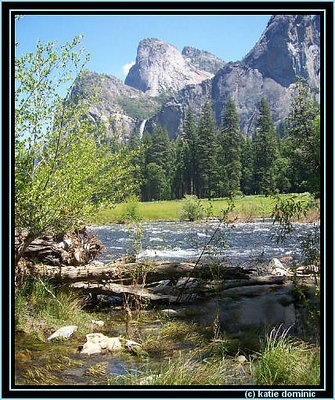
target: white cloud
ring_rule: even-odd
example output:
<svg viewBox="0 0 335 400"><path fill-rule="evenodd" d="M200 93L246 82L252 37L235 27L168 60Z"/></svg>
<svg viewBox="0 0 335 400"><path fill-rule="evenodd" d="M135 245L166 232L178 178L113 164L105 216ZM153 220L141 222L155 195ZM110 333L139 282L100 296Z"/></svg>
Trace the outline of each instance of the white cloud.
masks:
<svg viewBox="0 0 335 400"><path fill-rule="evenodd" d="M135 61L132 62L127 64L126 64L122 67L124 75L126 76L128 73L130 69L135 63Z"/></svg>

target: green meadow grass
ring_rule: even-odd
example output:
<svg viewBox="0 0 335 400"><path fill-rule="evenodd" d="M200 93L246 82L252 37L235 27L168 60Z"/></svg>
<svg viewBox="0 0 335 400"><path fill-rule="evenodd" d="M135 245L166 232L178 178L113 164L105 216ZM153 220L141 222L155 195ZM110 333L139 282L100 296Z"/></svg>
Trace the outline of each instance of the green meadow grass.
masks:
<svg viewBox="0 0 335 400"><path fill-rule="evenodd" d="M267 218L271 217L275 201L272 197L268 197L259 195L249 196L238 197L234 199L234 208L230 215L231 220L251 222L257 218ZM170 201L139 202L138 209L139 219L144 222L153 221L177 221L181 220L180 211L183 204L183 200L172 200ZM98 225L122 222L122 214L124 214L125 204L117 204L116 206L104 208L88 222L94 224ZM203 199L201 202L208 216L213 217L219 217L223 210L227 209L229 200L225 197L220 199L213 199L210 201ZM319 213L316 208L309 211L307 220L313 220L317 219ZM308 201L310 198L310 194L295 195L298 200L304 200ZM293 195L281 195L282 199Z"/></svg>

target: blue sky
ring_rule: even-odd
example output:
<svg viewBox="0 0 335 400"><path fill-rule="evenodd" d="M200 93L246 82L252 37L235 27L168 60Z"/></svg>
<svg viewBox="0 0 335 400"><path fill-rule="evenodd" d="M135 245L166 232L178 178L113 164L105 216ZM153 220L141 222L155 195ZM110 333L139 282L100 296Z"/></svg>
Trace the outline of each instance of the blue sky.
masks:
<svg viewBox="0 0 335 400"><path fill-rule="evenodd" d="M73 16L59 15L55 16L47 15L28 15L16 22L16 39L20 44L17 53L33 51L37 40L40 39L44 42L57 40L60 44L71 40L75 35L84 34L83 45L91 54L91 60L87 67L92 71L113 75L124 81L126 66L135 61L137 47L140 40L154 37L167 42L175 46L181 51L184 46L189 46L208 51L227 61L236 61L241 59L254 45L267 25L270 15L236 15L232 16L224 15L133 15L94 15L88 16L81 15Z"/></svg>

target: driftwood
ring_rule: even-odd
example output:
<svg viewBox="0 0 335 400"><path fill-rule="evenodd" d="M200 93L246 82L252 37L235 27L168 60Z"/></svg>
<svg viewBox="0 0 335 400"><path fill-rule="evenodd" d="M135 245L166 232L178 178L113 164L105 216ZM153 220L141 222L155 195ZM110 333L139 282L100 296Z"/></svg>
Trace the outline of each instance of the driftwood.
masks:
<svg viewBox="0 0 335 400"><path fill-rule="evenodd" d="M91 264L83 266L50 266L36 265L34 272L46 276L52 281L66 283L73 289L79 290L84 293L89 293L94 296L101 294L120 297L128 295L146 299L152 302L171 303L180 303L202 297L211 296L233 287L259 285L276 285L284 283L288 278L281 276L248 277L255 270L245 268L228 266L220 268L220 281L213 279L213 271L206 265L197 265L191 262L172 262L164 261L148 262L126 263L119 261L108 264L96 261ZM146 278L143 283L143 274Z"/></svg>
<svg viewBox="0 0 335 400"><path fill-rule="evenodd" d="M22 258L28 261L37 262L52 266L69 265L81 265L86 264L94 259L97 255L101 253L103 246L100 240L98 240L96 236L89 236L84 227L82 230L61 235L49 236L45 236L33 240L23 252ZM24 234L18 235L15 236L15 249L20 246L25 235Z"/></svg>
<svg viewBox="0 0 335 400"><path fill-rule="evenodd" d="M146 282L152 282L164 279L178 279L179 277L186 276L194 270L194 264L185 262L180 263L176 262L168 262L160 261L149 265L143 262L133 263L126 263L118 262L107 264L96 262L83 266L61 266L63 267L40 265L35 267L35 271L46 276L53 281L62 281L62 282L90 280L99 281L107 280L117 282L130 283L137 274L140 278L142 274L146 274ZM137 282L142 283L141 278Z"/></svg>
<svg viewBox="0 0 335 400"><path fill-rule="evenodd" d="M249 279L234 280L222 281L217 282L213 285L213 289L216 291L226 290L232 288L244 286L265 285L279 285L284 284L288 280L287 276L281 276L267 275L265 276L260 276L252 277Z"/></svg>
<svg viewBox="0 0 335 400"><path fill-rule="evenodd" d="M221 293L228 296L230 289L243 288L247 289L262 287L266 288L273 287L284 284L288 278L279 276L265 276L263 277L256 277L250 280L230 281L225 282L228 285L209 285L197 279L191 280L188 288L184 289L182 284L177 286L170 281L165 281L161 286L155 287L147 287L127 285L110 282L79 281L70 284L70 288L79 290L84 293L89 293L93 296L103 294L110 296L118 296L129 295L149 300L152 302L169 303L181 303Z"/></svg>
<svg viewBox="0 0 335 400"><path fill-rule="evenodd" d="M82 282L76 282L70 285L71 288L79 290L84 293L90 293L91 295L106 294L113 296L118 296L129 295L156 302L169 303L178 303L177 296L166 295L166 294L153 293L148 290L141 287L137 287L118 284L108 282L104 283L96 283L88 281Z"/></svg>
<svg viewBox="0 0 335 400"><path fill-rule="evenodd" d="M97 262L83 266L48 266L44 265L35 267L37 272L46 276L54 281L73 282L87 280L101 281L106 280L116 283L121 281L125 284L129 284L134 280L141 284L145 276L145 283L155 282L168 279L176 282L180 277L195 277L203 279L213 279L213 272L208 266L204 265L195 267L195 263L189 262L171 262L167 261L124 263L120 261L108 264ZM220 279L248 279L250 274L255 270L251 269L243 269L239 267L222 267L220 270Z"/></svg>

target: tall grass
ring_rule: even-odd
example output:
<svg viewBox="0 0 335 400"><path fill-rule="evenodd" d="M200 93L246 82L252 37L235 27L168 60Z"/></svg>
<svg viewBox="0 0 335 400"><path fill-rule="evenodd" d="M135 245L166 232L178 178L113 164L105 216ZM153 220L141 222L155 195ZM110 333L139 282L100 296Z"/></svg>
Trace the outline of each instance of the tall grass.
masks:
<svg viewBox="0 0 335 400"><path fill-rule="evenodd" d="M43 341L47 338L49 334L62 326L69 325L77 325L78 327L76 334L83 335L87 330L87 326L90 326L89 320L96 319L94 315L90 315L83 310L84 302L77 294L63 288L58 288L48 283L47 280L33 277L28 277L24 285L15 289L15 329L26 333L35 335L37 338Z"/></svg>
<svg viewBox="0 0 335 400"><path fill-rule="evenodd" d="M280 331L280 329L273 329L267 338L260 353L259 358L255 364L253 370L257 385L316 385L320 384L320 357L318 349L303 342L294 342L288 335L288 330Z"/></svg>

